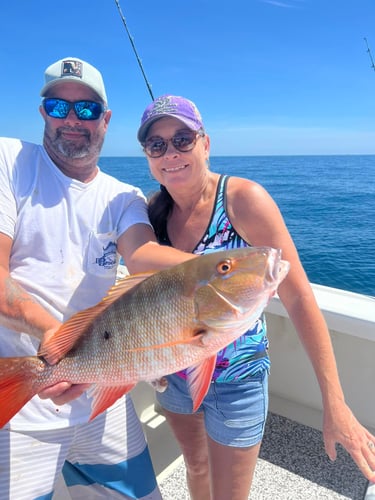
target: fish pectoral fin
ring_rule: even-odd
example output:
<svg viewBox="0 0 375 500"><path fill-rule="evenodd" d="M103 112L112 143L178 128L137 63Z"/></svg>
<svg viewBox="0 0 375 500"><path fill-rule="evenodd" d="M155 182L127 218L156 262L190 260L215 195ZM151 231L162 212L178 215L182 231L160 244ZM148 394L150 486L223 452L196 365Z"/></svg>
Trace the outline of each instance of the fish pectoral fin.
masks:
<svg viewBox="0 0 375 500"><path fill-rule="evenodd" d="M92 410L89 421L93 419L108 408L113 404L121 397L128 392L133 389L136 384L129 384L121 386L104 386L95 384L88 390L88 395L93 397Z"/></svg>
<svg viewBox="0 0 375 500"><path fill-rule="evenodd" d="M200 327L194 334L194 335L191 340L191 343L197 346L202 346L203 348L206 344L206 338L209 337L209 331L205 326L204 328Z"/></svg>
<svg viewBox="0 0 375 500"><path fill-rule="evenodd" d="M209 388L216 363L216 355L208 358L196 365L189 367L186 371L188 387L193 401L193 412L197 411L207 393Z"/></svg>

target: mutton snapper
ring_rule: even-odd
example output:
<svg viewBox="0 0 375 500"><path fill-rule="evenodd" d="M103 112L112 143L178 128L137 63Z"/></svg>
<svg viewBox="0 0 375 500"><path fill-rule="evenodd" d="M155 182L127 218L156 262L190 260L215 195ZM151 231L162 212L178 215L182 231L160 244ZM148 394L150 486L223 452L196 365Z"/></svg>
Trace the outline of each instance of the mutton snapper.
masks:
<svg viewBox="0 0 375 500"><path fill-rule="evenodd" d="M281 259L281 251L267 247L250 247L206 254L159 272L130 276L111 288L106 297L96 305L74 315L43 345L37 356L0 358L0 427L4 426L32 397L45 388L61 381L93 384L90 390L93 397L91 419L98 415L135 386L138 381L152 381L188 367L188 382L196 411L207 392L215 365L216 353L244 333L258 318L288 271L290 265Z"/></svg>

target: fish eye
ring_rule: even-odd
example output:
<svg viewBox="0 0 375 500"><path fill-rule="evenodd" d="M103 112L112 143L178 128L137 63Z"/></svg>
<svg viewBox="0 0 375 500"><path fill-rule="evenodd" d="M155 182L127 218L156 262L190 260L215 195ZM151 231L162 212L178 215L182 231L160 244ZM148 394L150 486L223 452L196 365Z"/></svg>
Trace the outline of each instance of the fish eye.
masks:
<svg viewBox="0 0 375 500"><path fill-rule="evenodd" d="M216 268L219 274L226 274L231 271L232 267L232 264L230 260L224 260L218 264Z"/></svg>

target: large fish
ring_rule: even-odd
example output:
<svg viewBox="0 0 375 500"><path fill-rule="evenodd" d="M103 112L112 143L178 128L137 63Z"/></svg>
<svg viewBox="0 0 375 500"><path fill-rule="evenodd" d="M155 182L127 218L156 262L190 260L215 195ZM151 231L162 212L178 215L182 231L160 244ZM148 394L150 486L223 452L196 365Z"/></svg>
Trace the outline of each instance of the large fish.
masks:
<svg viewBox="0 0 375 500"><path fill-rule="evenodd" d="M289 269L289 264L281 259L281 251L267 247L250 247L206 254L154 274L134 275L122 280L110 290L107 296L96 305L74 315L43 345L37 356L0 358L0 427L4 426L32 397L43 389L61 381L93 384L90 390L93 397L91 419L103 411L135 386L138 381L152 381L189 366L188 381L194 404L194 410L198 408L208 389L215 364L215 354L250 328L260 315Z"/></svg>

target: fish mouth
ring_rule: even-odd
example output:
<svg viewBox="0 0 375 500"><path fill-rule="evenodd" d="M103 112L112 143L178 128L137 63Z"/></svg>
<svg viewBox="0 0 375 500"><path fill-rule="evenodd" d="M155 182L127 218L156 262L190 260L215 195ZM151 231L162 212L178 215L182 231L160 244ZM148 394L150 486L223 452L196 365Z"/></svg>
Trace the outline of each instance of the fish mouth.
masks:
<svg viewBox="0 0 375 500"><path fill-rule="evenodd" d="M278 279L279 283L284 280L290 269L290 264L289 262L284 260L280 260L279 264L278 275Z"/></svg>
<svg viewBox="0 0 375 500"><path fill-rule="evenodd" d="M290 267L289 262L281 259L281 249L273 249L269 256L269 260L266 273L265 278L266 283L271 286L276 286L283 281L289 271Z"/></svg>

